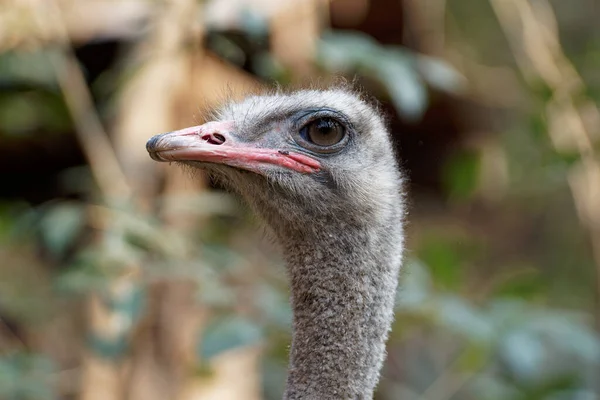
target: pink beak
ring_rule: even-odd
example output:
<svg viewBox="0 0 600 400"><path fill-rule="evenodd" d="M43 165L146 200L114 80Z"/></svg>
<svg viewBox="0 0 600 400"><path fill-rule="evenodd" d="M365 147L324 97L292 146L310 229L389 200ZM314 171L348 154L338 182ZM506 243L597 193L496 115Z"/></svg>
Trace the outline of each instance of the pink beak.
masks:
<svg viewBox="0 0 600 400"><path fill-rule="evenodd" d="M250 144L237 141L231 133L235 123L229 121L217 121L155 136L148 140L146 146L151 158L157 161L167 162L174 161L194 161L223 164L259 173L262 166L269 164L278 166L302 173L312 173L317 171L322 167L318 161L308 156L283 150L255 147Z"/></svg>

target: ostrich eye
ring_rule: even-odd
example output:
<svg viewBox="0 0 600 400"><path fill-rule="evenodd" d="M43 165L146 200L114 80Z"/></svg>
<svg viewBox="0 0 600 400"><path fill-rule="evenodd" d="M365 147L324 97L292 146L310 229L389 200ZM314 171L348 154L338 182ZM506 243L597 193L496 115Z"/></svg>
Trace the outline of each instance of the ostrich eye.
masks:
<svg viewBox="0 0 600 400"><path fill-rule="evenodd" d="M328 118L320 118L309 123L300 130L300 136L305 140L313 144L320 146L331 146L340 142L345 137L345 131L342 125L334 119Z"/></svg>

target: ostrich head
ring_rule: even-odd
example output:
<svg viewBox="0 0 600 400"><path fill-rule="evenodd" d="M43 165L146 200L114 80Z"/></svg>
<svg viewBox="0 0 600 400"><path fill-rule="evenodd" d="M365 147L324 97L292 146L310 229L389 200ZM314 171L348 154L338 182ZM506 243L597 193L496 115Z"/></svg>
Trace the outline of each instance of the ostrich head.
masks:
<svg viewBox="0 0 600 400"><path fill-rule="evenodd" d="M307 90L286 95L280 94L250 97L239 103L231 103L219 111L214 122L156 136L148 141L147 148L152 158L158 161L176 161L206 170L229 187L243 196L250 205L270 223L284 224L287 231L316 218L331 218L339 220L375 220L390 207L398 207L397 200L400 178L388 134L377 111L354 94L345 90L331 90L327 91Z"/></svg>
<svg viewBox="0 0 600 400"><path fill-rule="evenodd" d="M152 158L158 161L175 161L205 170L243 197L274 231L282 247L288 266L294 322L286 399L367 399L372 397L385 355L385 343L393 316L393 306L403 247L401 179L387 131L376 109L351 92L337 89L324 91L312 90L250 97L241 102L227 105L217 114L214 122L152 137L146 145Z"/></svg>

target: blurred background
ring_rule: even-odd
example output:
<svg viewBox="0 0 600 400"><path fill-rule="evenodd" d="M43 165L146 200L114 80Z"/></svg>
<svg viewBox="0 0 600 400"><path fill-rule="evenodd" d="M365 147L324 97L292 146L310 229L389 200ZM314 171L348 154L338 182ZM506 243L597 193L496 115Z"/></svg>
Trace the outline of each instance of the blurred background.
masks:
<svg viewBox="0 0 600 400"><path fill-rule="evenodd" d="M204 122L208 111L224 101L276 85L291 87L334 83L345 77L379 100L388 119L409 184L408 253L397 298L397 314L376 399L600 399L600 113L600 4L595 0L167 0L3 0L0 11L0 399L176 399L280 399L285 379L291 317L285 271L278 252L246 209L210 181L154 162L147 155L144 142L155 134Z"/></svg>

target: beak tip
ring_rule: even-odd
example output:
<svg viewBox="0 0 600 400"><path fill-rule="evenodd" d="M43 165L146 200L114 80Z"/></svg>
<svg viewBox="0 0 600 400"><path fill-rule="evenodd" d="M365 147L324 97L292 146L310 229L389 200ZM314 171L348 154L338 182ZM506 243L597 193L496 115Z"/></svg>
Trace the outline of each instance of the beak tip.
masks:
<svg viewBox="0 0 600 400"><path fill-rule="evenodd" d="M164 134L160 134L152 137L147 141L146 145L146 149L148 152L150 157L155 161L161 162L166 161L159 155L159 151L158 151L161 139Z"/></svg>
<svg viewBox="0 0 600 400"><path fill-rule="evenodd" d="M150 153L154 152L156 150L154 150L157 146L159 139L161 135L155 135L147 141L146 146L147 151Z"/></svg>

